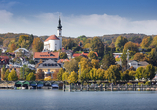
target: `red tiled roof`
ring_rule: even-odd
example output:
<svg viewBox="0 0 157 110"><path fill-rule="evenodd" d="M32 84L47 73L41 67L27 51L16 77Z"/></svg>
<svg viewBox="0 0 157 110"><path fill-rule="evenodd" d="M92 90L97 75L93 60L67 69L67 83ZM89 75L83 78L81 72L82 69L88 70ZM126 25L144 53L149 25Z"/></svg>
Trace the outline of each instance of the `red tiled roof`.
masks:
<svg viewBox="0 0 157 110"><path fill-rule="evenodd" d="M75 53L74 52L73 57L77 57L81 55L86 56L84 57L88 57L88 54L90 53L86 53L82 52L83 53ZM97 52L93 52L96 54L97 58L98 56Z"/></svg>
<svg viewBox="0 0 157 110"><path fill-rule="evenodd" d="M0 56L0 62L1 60L0 65L3 64L1 65L5 64L8 64L9 62L9 57L7 56ZM5 61L4 63L2 62Z"/></svg>
<svg viewBox="0 0 157 110"><path fill-rule="evenodd" d="M82 52L83 55L88 57L88 54L90 53L86 53ZM93 52L96 54L97 58L98 56L97 52Z"/></svg>
<svg viewBox="0 0 157 110"><path fill-rule="evenodd" d="M63 63L61 62L69 61L69 59L60 59L56 62L59 63Z"/></svg>
<svg viewBox="0 0 157 110"><path fill-rule="evenodd" d="M74 52L73 57L77 57L83 54L79 53L75 53Z"/></svg>
<svg viewBox="0 0 157 110"><path fill-rule="evenodd" d="M56 35L52 35L48 37L44 42L51 40L60 40Z"/></svg>
<svg viewBox="0 0 157 110"><path fill-rule="evenodd" d="M35 52L34 54L34 58L59 58L59 52Z"/></svg>

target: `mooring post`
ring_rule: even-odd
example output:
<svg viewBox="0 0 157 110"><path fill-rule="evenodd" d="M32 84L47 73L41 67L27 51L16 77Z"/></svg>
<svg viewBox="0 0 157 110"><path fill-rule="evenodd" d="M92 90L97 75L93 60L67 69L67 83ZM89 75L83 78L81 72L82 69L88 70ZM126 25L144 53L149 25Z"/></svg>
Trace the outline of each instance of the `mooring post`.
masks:
<svg viewBox="0 0 157 110"><path fill-rule="evenodd" d="M135 92L136 90L136 83L135 85Z"/></svg>
<svg viewBox="0 0 157 110"><path fill-rule="evenodd" d="M117 87L118 85L118 91L120 91L120 85L118 83Z"/></svg>
<svg viewBox="0 0 157 110"><path fill-rule="evenodd" d="M89 85L87 83L87 91L89 91Z"/></svg>
<svg viewBox="0 0 157 110"><path fill-rule="evenodd" d="M141 91L143 91L143 84L141 84Z"/></svg>
<svg viewBox="0 0 157 110"><path fill-rule="evenodd" d="M111 91L113 91L113 84L111 84Z"/></svg>
<svg viewBox="0 0 157 110"><path fill-rule="evenodd" d="M83 86L81 82L81 86L80 90L81 92L83 88L82 86Z"/></svg>
<svg viewBox="0 0 157 110"><path fill-rule="evenodd" d="M69 92L71 92L71 83L69 86Z"/></svg>
<svg viewBox="0 0 157 110"><path fill-rule="evenodd" d="M125 89L127 92L128 88L128 85L126 83L125 85Z"/></svg>
<svg viewBox="0 0 157 110"><path fill-rule="evenodd" d="M63 90L65 93L65 84L63 82Z"/></svg>
<svg viewBox="0 0 157 110"><path fill-rule="evenodd" d="M103 84L101 84L100 89L100 91L103 91Z"/></svg>
<svg viewBox="0 0 157 110"><path fill-rule="evenodd" d="M104 91L106 91L106 83L104 86Z"/></svg>

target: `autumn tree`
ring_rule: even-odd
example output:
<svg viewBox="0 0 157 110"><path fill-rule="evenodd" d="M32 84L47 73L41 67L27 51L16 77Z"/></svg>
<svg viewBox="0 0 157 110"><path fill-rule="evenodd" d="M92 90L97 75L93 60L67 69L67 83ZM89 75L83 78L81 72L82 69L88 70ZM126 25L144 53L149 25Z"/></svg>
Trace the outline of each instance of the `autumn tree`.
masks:
<svg viewBox="0 0 157 110"><path fill-rule="evenodd" d="M84 69L88 68L92 68L91 61L90 63L89 59L83 57L80 62L79 61L78 67L81 68L81 73Z"/></svg>
<svg viewBox="0 0 157 110"><path fill-rule="evenodd" d="M43 80L44 78L44 72L41 70L43 69L39 69L36 74L36 80Z"/></svg>
<svg viewBox="0 0 157 110"><path fill-rule="evenodd" d="M26 78L27 81L34 81L35 80L35 76L33 72L32 72L28 74Z"/></svg>
<svg viewBox="0 0 157 110"><path fill-rule="evenodd" d="M83 57L82 56L79 56L74 58L77 62L80 62Z"/></svg>
<svg viewBox="0 0 157 110"><path fill-rule="evenodd" d="M96 75L98 80L104 80L105 79L104 75L105 73L104 69L99 68L98 70L97 68Z"/></svg>
<svg viewBox="0 0 157 110"><path fill-rule="evenodd" d="M68 81L69 73L68 72L64 72L62 76L62 81Z"/></svg>
<svg viewBox="0 0 157 110"><path fill-rule="evenodd" d="M138 48L136 44L130 41L126 43L125 42L124 49L125 50L129 49L131 51L137 52L138 50Z"/></svg>
<svg viewBox="0 0 157 110"><path fill-rule="evenodd" d="M49 77L45 77L44 80L45 81L52 81L52 80L51 76L47 76Z"/></svg>
<svg viewBox="0 0 157 110"><path fill-rule="evenodd" d="M100 60L92 59L91 64L93 68L98 68L96 69L100 68L99 61Z"/></svg>
<svg viewBox="0 0 157 110"><path fill-rule="evenodd" d="M1 80L4 80L5 76L6 69L4 64L1 70Z"/></svg>
<svg viewBox="0 0 157 110"><path fill-rule="evenodd" d="M43 49L43 42L38 36L36 39L35 37L32 44L32 48L33 52L41 52Z"/></svg>
<svg viewBox="0 0 157 110"><path fill-rule="evenodd" d="M72 83L76 83L78 80L78 76L76 72L75 71L71 72L71 73L68 78L68 82L71 84Z"/></svg>
<svg viewBox="0 0 157 110"><path fill-rule="evenodd" d="M100 38L98 37L94 37L91 41L91 47L92 51L97 52L99 57L103 57L104 53L104 45Z"/></svg>
<svg viewBox="0 0 157 110"><path fill-rule="evenodd" d="M8 77L8 81L17 81L18 79L18 77L16 72L13 68L12 70L9 74Z"/></svg>
<svg viewBox="0 0 157 110"><path fill-rule="evenodd" d="M30 40L29 42L30 38L29 35L22 35L19 37L18 44L21 48L27 48L28 49L30 45Z"/></svg>
<svg viewBox="0 0 157 110"><path fill-rule="evenodd" d="M88 57L90 60L94 59L98 59L98 58L94 51L90 51L88 55Z"/></svg>
<svg viewBox="0 0 157 110"><path fill-rule="evenodd" d="M145 56L144 55L143 53L136 53L134 56L134 60L139 61L143 61Z"/></svg>
<svg viewBox="0 0 157 110"><path fill-rule="evenodd" d="M124 47L125 43L129 42L128 41L126 37L118 36L115 43L116 51L118 51L122 52L122 51Z"/></svg>
<svg viewBox="0 0 157 110"><path fill-rule="evenodd" d="M10 49L12 51L14 51L16 49L16 45L13 43L12 42Z"/></svg>
<svg viewBox="0 0 157 110"><path fill-rule="evenodd" d="M62 81L62 76L64 72L65 72L63 68L60 68L58 73L57 76L58 81Z"/></svg>
<svg viewBox="0 0 157 110"><path fill-rule="evenodd" d="M91 80L97 81L96 80L98 79L97 74L96 75L97 69L96 68L92 68L90 71L90 76Z"/></svg>
<svg viewBox="0 0 157 110"><path fill-rule="evenodd" d="M152 37L148 36L147 36L143 38L141 43L141 47L144 48L148 48L150 45L152 41Z"/></svg>
<svg viewBox="0 0 157 110"><path fill-rule="evenodd" d="M9 69L7 69L4 76L4 80L7 80L8 82L8 76L10 72Z"/></svg>
<svg viewBox="0 0 157 110"><path fill-rule="evenodd" d="M68 58L66 53L65 52L61 52L59 55L60 60L61 59L64 59Z"/></svg>

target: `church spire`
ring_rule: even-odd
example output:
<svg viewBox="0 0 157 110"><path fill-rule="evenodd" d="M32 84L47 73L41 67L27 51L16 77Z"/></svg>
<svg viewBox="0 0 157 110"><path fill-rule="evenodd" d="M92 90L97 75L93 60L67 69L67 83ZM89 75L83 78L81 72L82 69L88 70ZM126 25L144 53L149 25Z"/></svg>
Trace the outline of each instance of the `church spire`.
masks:
<svg viewBox="0 0 157 110"><path fill-rule="evenodd" d="M60 17L59 18L59 23L57 28L61 30L62 28Z"/></svg>

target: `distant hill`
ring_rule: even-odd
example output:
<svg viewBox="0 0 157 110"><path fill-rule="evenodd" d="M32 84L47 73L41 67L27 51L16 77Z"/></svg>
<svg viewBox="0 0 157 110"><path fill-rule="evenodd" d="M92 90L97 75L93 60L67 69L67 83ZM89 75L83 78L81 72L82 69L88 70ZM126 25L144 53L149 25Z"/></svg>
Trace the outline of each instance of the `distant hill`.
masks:
<svg viewBox="0 0 157 110"><path fill-rule="evenodd" d="M107 35L99 36L103 42L106 42L110 44L112 41L113 40L115 40L118 36L122 36L126 37L129 41L135 42L135 39L140 38L142 41L143 37L148 36L144 34L137 34L131 33L127 34L123 33L125 34L117 34ZM20 35L29 35L31 34L21 33L16 34L18 33L6 33L4 34L0 34L0 45L2 45L4 40L6 39L11 40L11 39L15 39L15 41L18 41ZM50 36L45 36L47 35L43 36L39 36L41 38L42 38L43 42L44 41ZM70 37L66 37L64 36L62 37L67 39ZM34 37L38 37L38 36L34 36ZM87 38L91 38L93 37L89 37ZM155 36L154 34L153 36Z"/></svg>

